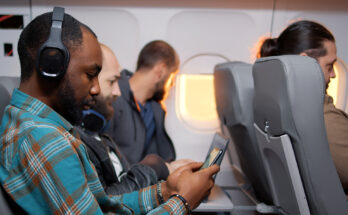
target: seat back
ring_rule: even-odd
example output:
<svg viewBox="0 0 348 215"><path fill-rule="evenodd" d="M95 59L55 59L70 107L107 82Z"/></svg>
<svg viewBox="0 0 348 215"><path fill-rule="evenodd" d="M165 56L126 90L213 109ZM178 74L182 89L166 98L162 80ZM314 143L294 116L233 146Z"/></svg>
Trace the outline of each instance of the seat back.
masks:
<svg viewBox="0 0 348 215"><path fill-rule="evenodd" d="M10 102L12 93L13 90L19 86L20 78L18 77L13 77L1 76L0 79L0 123L3 116L4 111L6 107ZM20 214L26 214L11 198L5 191L1 185L0 188L0 208L1 214L5 215Z"/></svg>
<svg viewBox="0 0 348 215"><path fill-rule="evenodd" d="M0 188L0 210L2 215L14 215L15 213L11 211L11 210L6 198L6 194L1 185Z"/></svg>
<svg viewBox="0 0 348 215"><path fill-rule="evenodd" d="M217 107L217 111L221 122L228 132L239 158L241 169L251 184L258 200L270 204L272 201L264 167L262 162L260 152L256 140L253 124L253 110L252 106L254 91L254 87L252 73L252 66L253 65L241 62L230 62L226 63L220 64L215 67L214 75L215 95Z"/></svg>
<svg viewBox="0 0 348 215"><path fill-rule="evenodd" d="M11 97L13 89L18 87L19 85L20 79L19 77L15 77L1 76L0 79L0 121L1 121L5 108L10 102Z"/></svg>
<svg viewBox="0 0 348 215"><path fill-rule="evenodd" d="M253 67L253 73L255 90L254 101L254 116L257 139L261 148L262 155L273 196L276 205L280 207L289 214L312 214L319 215L348 214L348 205L329 150L323 116L323 106L325 91L325 86L323 74L317 61L309 57L297 56L282 56L263 58L257 60Z"/></svg>
<svg viewBox="0 0 348 215"><path fill-rule="evenodd" d="M25 212L6 192L2 186L0 186L0 207L1 215L24 215L29 214Z"/></svg>

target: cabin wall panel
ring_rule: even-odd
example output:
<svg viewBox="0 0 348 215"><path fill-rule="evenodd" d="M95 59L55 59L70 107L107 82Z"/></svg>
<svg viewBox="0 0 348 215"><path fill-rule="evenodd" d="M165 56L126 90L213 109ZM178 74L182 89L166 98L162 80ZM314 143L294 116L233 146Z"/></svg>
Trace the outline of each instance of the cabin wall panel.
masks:
<svg viewBox="0 0 348 215"><path fill-rule="evenodd" d="M20 34L23 29L0 29L0 73L1 76L13 76L17 77L20 76L20 67L19 60L17 52L17 45ZM0 2L0 15L23 15L23 19L24 25L30 22L30 9L27 1L22 0L16 2L17 4L11 6L5 7L1 6ZM13 56L4 56L4 43L9 43L13 45Z"/></svg>

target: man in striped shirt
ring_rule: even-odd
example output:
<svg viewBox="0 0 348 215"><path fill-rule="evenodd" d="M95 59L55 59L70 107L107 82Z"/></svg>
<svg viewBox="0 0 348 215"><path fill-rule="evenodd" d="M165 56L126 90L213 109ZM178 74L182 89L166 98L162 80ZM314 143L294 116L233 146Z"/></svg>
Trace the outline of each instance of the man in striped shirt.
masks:
<svg viewBox="0 0 348 215"><path fill-rule="evenodd" d="M169 176L167 181L138 191L118 196L110 196L106 195L101 185L94 168L87 155L85 147L69 122L73 124L78 123L82 115L82 110L87 109L93 104L94 98L100 92L98 77L102 63L101 50L95 35L89 28L69 15L63 13L63 20L61 28L61 39L68 52L68 57L61 63L46 63L56 56L54 51L48 51L42 59L47 60L43 66L37 58L41 59L40 48L60 25L56 20L57 16L52 17L52 13L46 13L35 18L22 32L18 44L18 49L21 65L21 82L19 88L14 90L10 105L6 108L0 129L0 182L4 189L17 204L25 211L30 214L101 214L107 212L111 212L119 214L186 214L191 209L196 207L213 186L213 181L211 176L219 170L218 165L197 172L202 163L193 163L179 169ZM49 68L63 67L67 60L66 71L56 78L46 77L53 75L41 73L41 66Z"/></svg>

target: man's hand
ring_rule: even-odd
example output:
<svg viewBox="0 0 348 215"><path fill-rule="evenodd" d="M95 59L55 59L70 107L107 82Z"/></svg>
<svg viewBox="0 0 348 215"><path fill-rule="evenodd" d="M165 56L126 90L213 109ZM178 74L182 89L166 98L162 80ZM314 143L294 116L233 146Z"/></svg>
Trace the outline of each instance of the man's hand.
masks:
<svg viewBox="0 0 348 215"><path fill-rule="evenodd" d="M212 176L217 173L220 169L218 165L214 165L208 168L200 170L199 169L202 165L202 163L194 162L179 168L175 171L168 177L167 181L162 184L162 194L165 201L173 194L178 194L185 198L185 199L189 204L192 209L196 208L200 203L209 193L211 189L214 185L214 180L213 182Z"/></svg>
<svg viewBox="0 0 348 215"><path fill-rule="evenodd" d="M194 161L190 159L179 159L181 160L176 160L169 163L165 163L169 171L169 174L173 173L175 170L190 163L193 163Z"/></svg>

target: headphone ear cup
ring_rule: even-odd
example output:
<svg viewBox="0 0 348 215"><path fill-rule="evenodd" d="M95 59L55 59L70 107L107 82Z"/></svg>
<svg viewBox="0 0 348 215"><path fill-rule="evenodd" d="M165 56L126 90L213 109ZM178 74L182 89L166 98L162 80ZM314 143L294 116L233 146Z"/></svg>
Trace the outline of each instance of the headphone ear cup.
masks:
<svg viewBox="0 0 348 215"><path fill-rule="evenodd" d="M41 75L46 76L53 77L51 76L59 77L63 77L66 69L65 67L64 54L65 53L61 50L56 48L44 48L41 52L39 56L38 63L38 67L37 69Z"/></svg>
<svg viewBox="0 0 348 215"><path fill-rule="evenodd" d="M83 113L82 124L81 122L82 127L92 132L102 132L106 127L108 123L107 122L103 115L92 109L88 109L90 110L84 110Z"/></svg>
<svg viewBox="0 0 348 215"><path fill-rule="evenodd" d="M46 77L51 79L55 79L63 77L67 69L69 63L70 57L68 49L64 45L61 38L62 36L62 27L64 16L64 8L55 7L53 11L52 18L52 22L48 39L40 48L36 60L36 70L42 77Z"/></svg>
<svg viewBox="0 0 348 215"><path fill-rule="evenodd" d="M104 127L104 122L101 118L96 115L92 114L89 114L84 116L82 121L83 127L88 129L88 130L93 132L97 132Z"/></svg>

